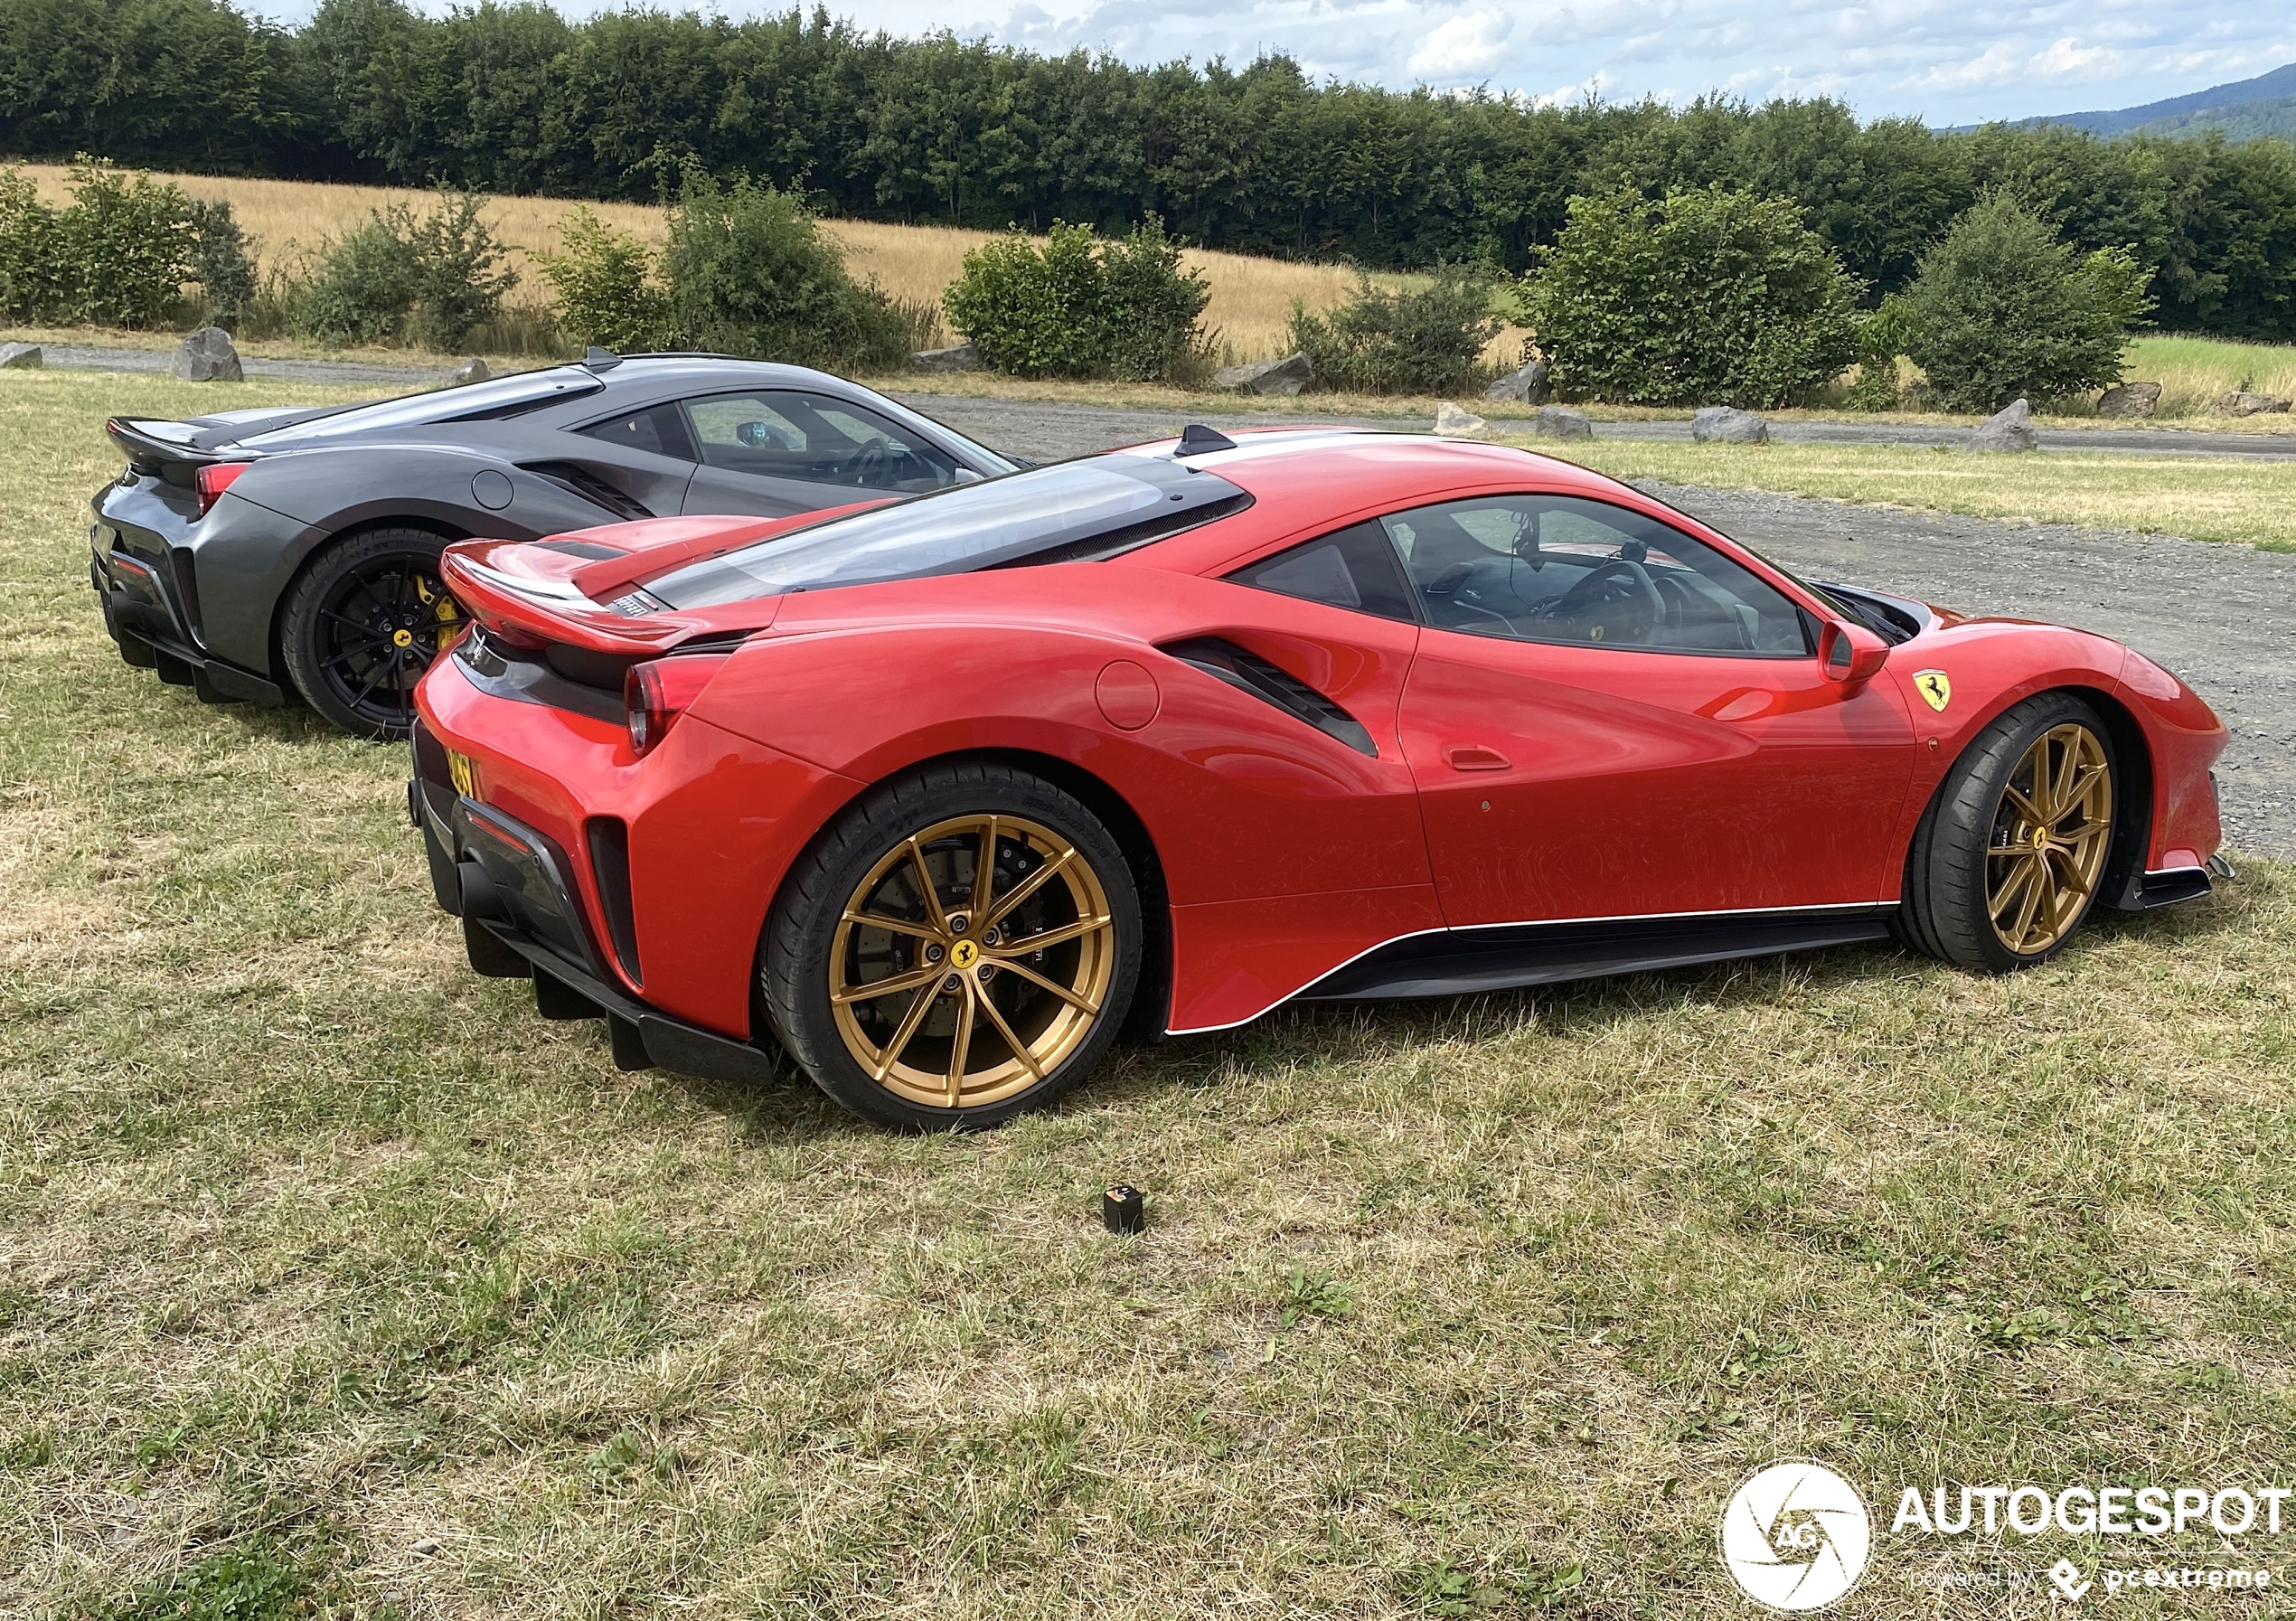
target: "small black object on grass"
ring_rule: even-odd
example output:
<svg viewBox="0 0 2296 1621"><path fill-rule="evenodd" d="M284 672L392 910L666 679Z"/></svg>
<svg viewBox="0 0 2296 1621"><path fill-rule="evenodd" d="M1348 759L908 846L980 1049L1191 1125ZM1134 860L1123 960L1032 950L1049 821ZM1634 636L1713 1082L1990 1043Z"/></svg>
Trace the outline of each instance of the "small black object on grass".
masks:
<svg viewBox="0 0 2296 1621"><path fill-rule="evenodd" d="M1102 1201L1102 1211L1105 1224L1109 1231L1119 1234L1137 1234L1143 1231L1145 1226L1144 1196L1140 1191L1126 1184L1118 1183L1105 1189Z"/></svg>

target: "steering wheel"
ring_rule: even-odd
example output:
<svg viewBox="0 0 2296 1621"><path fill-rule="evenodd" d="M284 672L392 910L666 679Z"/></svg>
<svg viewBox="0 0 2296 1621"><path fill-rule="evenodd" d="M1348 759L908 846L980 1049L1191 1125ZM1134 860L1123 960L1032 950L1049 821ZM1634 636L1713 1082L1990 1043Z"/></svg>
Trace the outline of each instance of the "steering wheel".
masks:
<svg viewBox="0 0 2296 1621"><path fill-rule="evenodd" d="M1602 641L1613 628L1607 610L1615 607L1628 609L1633 618L1614 627L1624 636L1641 635L1665 622L1665 606L1648 570L1641 562L1620 557L1597 564L1544 610L1542 619L1589 624L1588 639Z"/></svg>
<svg viewBox="0 0 2296 1621"><path fill-rule="evenodd" d="M891 458L883 441L872 440L861 446L839 465L840 478L847 479L858 486L867 488L885 487L883 480Z"/></svg>

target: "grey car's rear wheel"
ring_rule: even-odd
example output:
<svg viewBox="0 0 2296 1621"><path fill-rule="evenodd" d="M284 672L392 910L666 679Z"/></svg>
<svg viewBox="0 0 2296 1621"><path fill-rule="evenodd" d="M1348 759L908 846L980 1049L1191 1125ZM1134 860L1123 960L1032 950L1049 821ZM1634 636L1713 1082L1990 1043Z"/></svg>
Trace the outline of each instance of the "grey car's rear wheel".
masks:
<svg viewBox="0 0 2296 1621"><path fill-rule="evenodd" d="M409 528L387 528L329 544L303 573L287 596L282 617L282 651L296 688L315 711L353 735L379 740L406 737L414 717L413 691L424 671L463 629L464 615L442 584L438 562L445 542L436 534Z"/></svg>

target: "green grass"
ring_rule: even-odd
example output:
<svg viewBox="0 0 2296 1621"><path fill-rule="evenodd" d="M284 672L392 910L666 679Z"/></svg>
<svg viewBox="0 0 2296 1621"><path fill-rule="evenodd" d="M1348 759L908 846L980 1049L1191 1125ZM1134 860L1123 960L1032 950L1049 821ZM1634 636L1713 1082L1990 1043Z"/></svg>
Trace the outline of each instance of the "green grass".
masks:
<svg viewBox="0 0 2296 1621"><path fill-rule="evenodd" d="M2296 1475L2296 1174L2288 1079L2296 1063L2296 872L2259 862L2211 904L2103 925L2047 969L1988 981L1875 948L1427 1006L1280 1014L1243 1031L1125 1055L1061 1109L979 1137L898 1138L854 1123L801 1085L752 1090L613 1070L597 1028L544 1023L516 988L468 974L404 821L400 754L335 739L302 714L204 708L112 655L84 584L85 497L114 466L97 428L106 410L181 415L227 397L169 381L53 376L0 386L14 476L0 520L0 1613L43 1616L945 1616L1744 1614L1712 1552L1718 1502L1752 1462L1817 1453L1860 1480L2282 1482ZM1913 1558L1887 1541L1849 1615L2005 1614L1997 1597L1912 1593ZM1096 1225L1096 1190L1118 1177L1149 1191L1149 1232L1115 1240ZM2116 1616L2188 1614L2145 1593L2115 1600Z"/></svg>
<svg viewBox="0 0 2296 1621"><path fill-rule="evenodd" d="M1726 487L1755 488L1858 503L1874 503L2000 519L2057 523L2245 544L2275 551L2296 550L2296 462L2141 456L2117 452L1981 455L1949 447L1915 448L1830 444L1703 445L1596 438L1592 443L1533 439L1500 425L1500 435L1516 443L1570 459L1615 476Z"/></svg>

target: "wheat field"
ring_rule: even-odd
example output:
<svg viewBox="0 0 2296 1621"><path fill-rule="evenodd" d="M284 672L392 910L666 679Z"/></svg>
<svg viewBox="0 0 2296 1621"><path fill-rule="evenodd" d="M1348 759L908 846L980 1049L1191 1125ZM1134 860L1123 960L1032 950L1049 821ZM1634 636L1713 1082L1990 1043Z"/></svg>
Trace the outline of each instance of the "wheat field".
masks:
<svg viewBox="0 0 2296 1621"><path fill-rule="evenodd" d="M1271 358L1285 353L1289 311L1294 299L1314 311L1340 302L1355 283L1355 273L1344 266L1303 264L1223 252L1190 250L1182 255L1212 288L1203 322L1217 351L1236 362ZM239 222L254 237L261 268L284 267L361 222L373 211L397 202L424 209L431 194L403 188L163 174L192 196L229 202ZM937 305L942 289L959 274L964 255L993 233L974 230L834 220L826 222L857 277L873 278L893 296ZM548 300L548 288L532 269L532 255L558 248L560 230L581 204L574 201L537 197L495 197L485 214L522 279L513 302ZM658 244L666 235L665 212L657 205L589 203L605 223ZM25 165L44 202L69 203L68 170L61 165ZM1489 359L1511 363L1520 345L1521 333L1510 330L1495 340ZM1410 278L1377 278L1390 286Z"/></svg>

